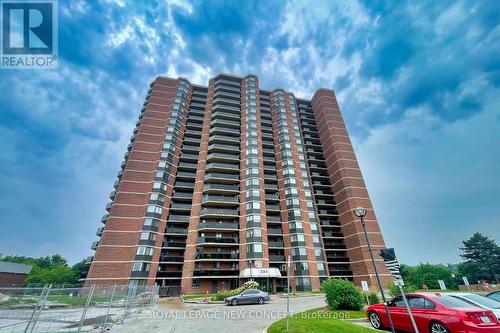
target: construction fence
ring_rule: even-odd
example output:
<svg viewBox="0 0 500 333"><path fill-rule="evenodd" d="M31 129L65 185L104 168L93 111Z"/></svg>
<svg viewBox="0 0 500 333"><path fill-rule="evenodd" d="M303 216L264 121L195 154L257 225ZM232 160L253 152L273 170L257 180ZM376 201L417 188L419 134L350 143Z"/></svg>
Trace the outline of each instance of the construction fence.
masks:
<svg viewBox="0 0 500 333"><path fill-rule="evenodd" d="M0 288L0 333L63 332L104 332L114 325L121 324L133 313L141 313L157 303L159 287L155 285L151 287L145 286L122 285L106 286L62 287L58 288L48 285L43 287L15 288Z"/></svg>

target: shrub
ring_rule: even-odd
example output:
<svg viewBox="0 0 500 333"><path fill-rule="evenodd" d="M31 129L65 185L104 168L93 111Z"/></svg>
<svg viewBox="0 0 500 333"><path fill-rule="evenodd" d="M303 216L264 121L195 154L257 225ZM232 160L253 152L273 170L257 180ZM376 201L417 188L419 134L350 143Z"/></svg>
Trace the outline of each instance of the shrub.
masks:
<svg viewBox="0 0 500 333"><path fill-rule="evenodd" d="M387 285L387 289L389 290L389 295L392 297L394 297L401 294L399 287L394 284L392 282ZM410 293L415 291L416 289L414 286L410 285L405 285L404 284L403 289L405 293Z"/></svg>
<svg viewBox="0 0 500 333"><path fill-rule="evenodd" d="M360 310L363 305L363 296L361 292L357 289L353 283L347 280L339 279L330 279L323 282L321 286L322 291L325 293L326 301L330 308L334 310Z"/></svg>
<svg viewBox="0 0 500 333"><path fill-rule="evenodd" d="M370 292L368 295L368 299L371 305L381 303L380 299L377 293L375 292Z"/></svg>
<svg viewBox="0 0 500 333"><path fill-rule="evenodd" d="M255 289L259 287L259 283L255 281L247 281L240 287L236 289L230 290L223 290L219 291L214 295L211 298L212 301L224 301L227 297L236 295L247 289Z"/></svg>
<svg viewBox="0 0 500 333"><path fill-rule="evenodd" d="M259 287L259 283L255 281L249 280L251 281L247 281L242 285L243 290L248 289L257 289Z"/></svg>

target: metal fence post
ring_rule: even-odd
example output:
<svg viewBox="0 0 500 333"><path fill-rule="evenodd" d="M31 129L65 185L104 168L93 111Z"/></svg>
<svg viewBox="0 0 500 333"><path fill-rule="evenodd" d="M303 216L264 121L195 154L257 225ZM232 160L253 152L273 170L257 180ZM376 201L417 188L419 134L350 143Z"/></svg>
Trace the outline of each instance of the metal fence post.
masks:
<svg viewBox="0 0 500 333"><path fill-rule="evenodd" d="M95 283L91 288L88 296L87 299L84 310L83 311L82 316L80 320L79 327L77 332L80 333L83 326L84 321L86 316L87 310L90 305L91 300L95 287Z"/></svg>
<svg viewBox="0 0 500 333"><path fill-rule="evenodd" d="M114 284L112 290L110 297L110 299L108 303L107 311L105 317L103 325L103 329L104 328L106 327L109 314L111 305L112 302L114 297L116 286L116 284Z"/></svg>
<svg viewBox="0 0 500 333"><path fill-rule="evenodd" d="M49 294L52 287L52 285L46 286L48 285L46 285L43 290L41 295L36 305L33 313L30 319L26 328L25 329L25 333L26 331L27 333L31 323L34 323L31 327L30 332L33 332L36 326L41 313L42 312Z"/></svg>

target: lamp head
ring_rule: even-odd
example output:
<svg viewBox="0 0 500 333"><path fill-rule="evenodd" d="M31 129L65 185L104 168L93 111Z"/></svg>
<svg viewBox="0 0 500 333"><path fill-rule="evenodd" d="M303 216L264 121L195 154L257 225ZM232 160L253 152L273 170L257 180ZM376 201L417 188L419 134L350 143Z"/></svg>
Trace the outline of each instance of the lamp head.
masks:
<svg viewBox="0 0 500 333"><path fill-rule="evenodd" d="M367 209L366 209L362 207L358 207L354 209L354 211L355 215L361 218L366 216L367 212Z"/></svg>

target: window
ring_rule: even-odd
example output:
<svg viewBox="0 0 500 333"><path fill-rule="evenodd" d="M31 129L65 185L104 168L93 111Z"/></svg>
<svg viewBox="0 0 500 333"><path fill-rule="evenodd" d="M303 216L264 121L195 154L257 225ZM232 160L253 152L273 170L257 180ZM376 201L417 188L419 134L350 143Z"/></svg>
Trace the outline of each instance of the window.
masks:
<svg viewBox="0 0 500 333"><path fill-rule="evenodd" d="M194 278L192 281L192 288L195 289L200 288L200 279L198 278Z"/></svg>
<svg viewBox="0 0 500 333"><path fill-rule="evenodd" d="M320 271L325 271L325 267L323 262L317 262L317 270Z"/></svg>
<svg viewBox="0 0 500 333"><path fill-rule="evenodd" d="M425 308L425 299L421 297L417 297L413 296L408 299L409 306L412 308Z"/></svg>
<svg viewBox="0 0 500 333"><path fill-rule="evenodd" d="M156 233L144 232L142 232L140 238L141 240L156 241L157 237Z"/></svg>
<svg viewBox="0 0 500 333"><path fill-rule="evenodd" d="M150 218L145 218L144 222L144 226L149 226L158 227L160 223L160 221L156 219Z"/></svg>
<svg viewBox="0 0 500 333"><path fill-rule="evenodd" d="M132 270L137 272L141 272L149 271L150 269L150 265L149 263L141 262L135 262L133 265Z"/></svg>
<svg viewBox="0 0 500 333"><path fill-rule="evenodd" d="M139 255L143 255L152 256L153 254L153 249L152 247L138 246L136 254Z"/></svg>

